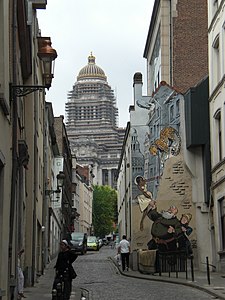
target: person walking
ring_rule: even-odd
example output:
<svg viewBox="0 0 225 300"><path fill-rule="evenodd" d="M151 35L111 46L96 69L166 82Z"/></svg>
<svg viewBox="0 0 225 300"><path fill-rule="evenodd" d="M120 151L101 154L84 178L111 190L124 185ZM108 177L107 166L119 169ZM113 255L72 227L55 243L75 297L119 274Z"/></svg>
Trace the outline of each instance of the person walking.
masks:
<svg viewBox="0 0 225 300"><path fill-rule="evenodd" d="M126 268L127 272L129 269L129 262L130 248L130 244L128 240L126 239L126 235L123 235L122 239L119 244L118 251L118 255L119 253L121 255L122 269L124 272Z"/></svg>
<svg viewBox="0 0 225 300"><path fill-rule="evenodd" d="M69 300L72 289L72 279L76 279L76 273L72 265L73 262L77 259L78 255L70 251L70 247L67 241L68 240L63 240L60 242L60 246L61 250L58 255L55 267L54 267L56 270L56 274L53 285L53 289L57 289L57 284L59 283L63 283L63 300Z"/></svg>

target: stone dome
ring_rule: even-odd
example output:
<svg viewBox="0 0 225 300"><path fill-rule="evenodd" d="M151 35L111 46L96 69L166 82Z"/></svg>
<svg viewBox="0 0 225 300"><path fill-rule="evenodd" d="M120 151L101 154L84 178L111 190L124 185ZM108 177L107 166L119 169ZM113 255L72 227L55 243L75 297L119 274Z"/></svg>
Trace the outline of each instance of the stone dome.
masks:
<svg viewBox="0 0 225 300"><path fill-rule="evenodd" d="M98 79L106 81L107 78L104 72L100 67L95 64L95 57L91 54L88 58L88 64L80 70L80 71L77 77L77 80L88 79Z"/></svg>

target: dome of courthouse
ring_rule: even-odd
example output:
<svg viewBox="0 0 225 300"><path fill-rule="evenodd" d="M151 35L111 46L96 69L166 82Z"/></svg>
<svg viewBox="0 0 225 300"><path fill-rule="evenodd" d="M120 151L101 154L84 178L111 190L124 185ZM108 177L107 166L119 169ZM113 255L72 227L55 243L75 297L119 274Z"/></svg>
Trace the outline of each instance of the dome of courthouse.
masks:
<svg viewBox="0 0 225 300"><path fill-rule="evenodd" d="M95 64L95 57L91 54L88 58L88 64L81 69L77 77L78 82L80 80L93 79L93 78L102 80L106 81L107 79L104 72L100 67Z"/></svg>

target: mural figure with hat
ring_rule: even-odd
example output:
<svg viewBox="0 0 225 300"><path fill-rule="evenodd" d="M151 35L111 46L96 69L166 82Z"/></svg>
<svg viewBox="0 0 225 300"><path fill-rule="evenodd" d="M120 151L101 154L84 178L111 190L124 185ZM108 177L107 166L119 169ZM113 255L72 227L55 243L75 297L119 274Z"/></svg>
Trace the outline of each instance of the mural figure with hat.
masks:
<svg viewBox="0 0 225 300"><path fill-rule="evenodd" d="M63 296L62 300L69 300L72 289L72 279L75 279L76 275L75 271L72 265L73 262L77 259L78 255L70 251L70 247L67 241L68 240L62 240L60 243L60 248L61 250L58 255L55 267L54 267L56 271L56 274L53 285L53 289L57 289L57 284L63 282L64 287L63 290Z"/></svg>
<svg viewBox="0 0 225 300"><path fill-rule="evenodd" d="M193 252L191 244L188 237L192 233L193 229L191 228L189 224L192 218L192 215L189 213L184 213L186 214L182 214L180 221L181 225L182 233L178 238L179 249L181 250L185 250L186 251L189 258L193 257Z"/></svg>

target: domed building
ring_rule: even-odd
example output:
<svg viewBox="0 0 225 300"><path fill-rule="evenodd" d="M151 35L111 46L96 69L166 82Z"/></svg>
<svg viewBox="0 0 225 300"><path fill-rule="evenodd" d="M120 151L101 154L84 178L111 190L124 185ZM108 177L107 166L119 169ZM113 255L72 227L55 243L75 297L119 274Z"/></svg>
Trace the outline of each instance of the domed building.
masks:
<svg viewBox="0 0 225 300"><path fill-rule="evenodd" d="M68 100L66 104L66 123L67 133L69 138L72 151L77 156L77 162L82 165L88 165L92 167L93 177L93 183L100 185L109 185L116 189L116 181L117 169L122 147L125 129L117 127L118 109L116 106L116 100L114 92L107 82L107 78L103 70L95 62L95 57L91 54L88 58L88 64L81 69L72 90L68 94Z"/></svg>

